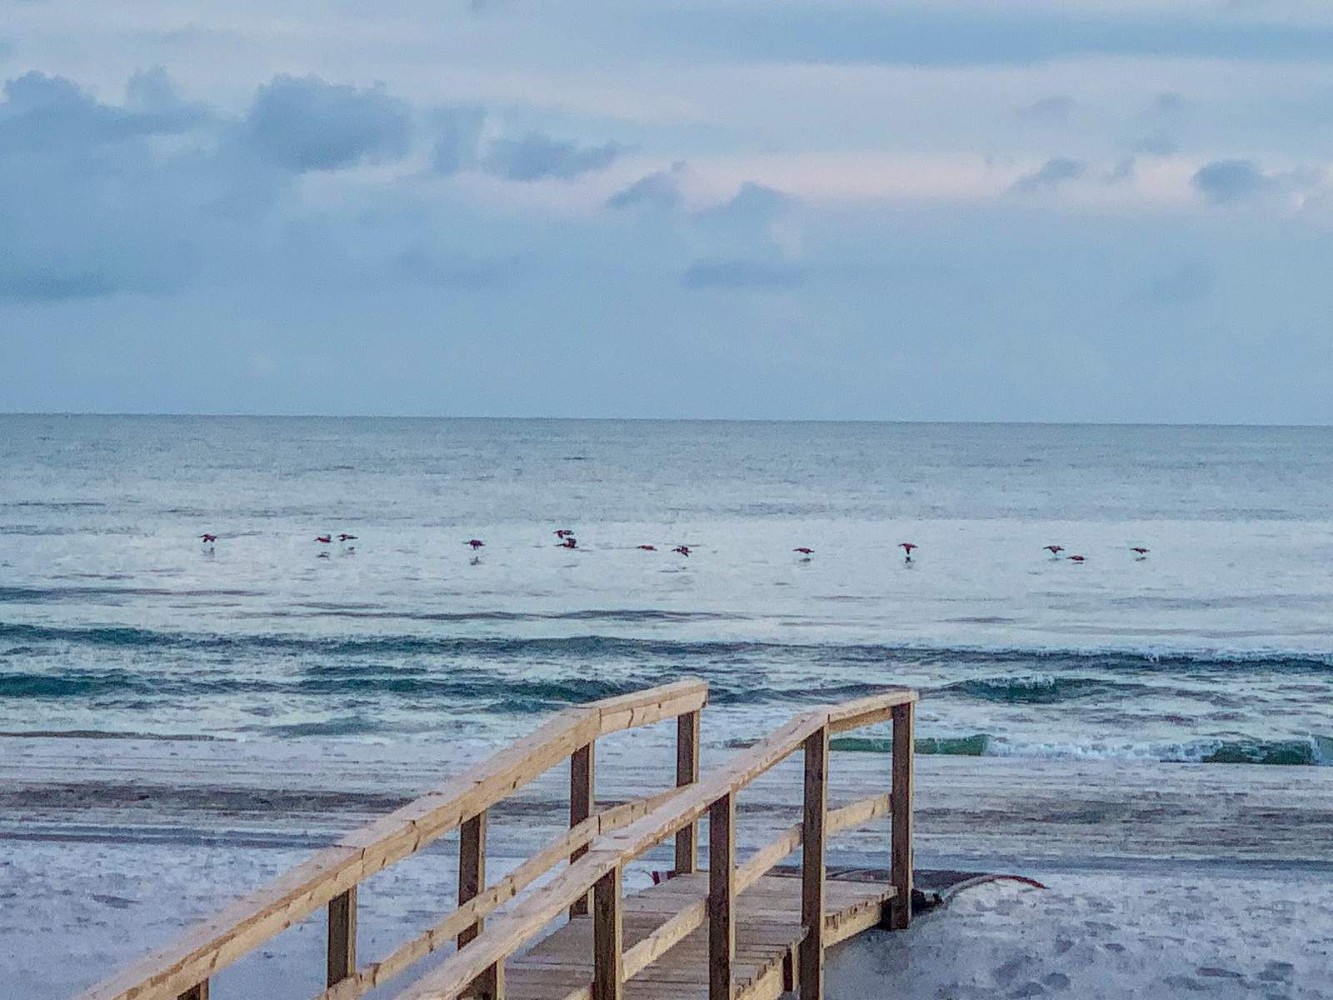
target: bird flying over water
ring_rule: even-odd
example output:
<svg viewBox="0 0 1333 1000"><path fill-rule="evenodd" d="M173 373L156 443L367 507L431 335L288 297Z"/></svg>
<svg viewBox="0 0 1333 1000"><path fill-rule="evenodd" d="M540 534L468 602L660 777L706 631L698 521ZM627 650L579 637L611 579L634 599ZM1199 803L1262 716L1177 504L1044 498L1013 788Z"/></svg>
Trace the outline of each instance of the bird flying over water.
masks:
<svg viewBox="0 0 1333 1000"><path fill-rule="evenodd" d="M316 536L314 540L318 543L325 544L331 544L332 539L331 536L326 534L327 535L322 535Z"/></svg>
<svg viewBox="0 0 1333 1000"><path fill-rule="evenodd" d="M801 546L803 547L796 547L793 551L807 556L813 554L813 550L812 548Z"/></svg>
<svg viewBox="0 0 1333 1000"><path fill-rule="evenodd" d="M1140 558L1144 558L1150 550L1148 548L1140 546L1131 547L1131 551L1135 553Z"/></svg>
<svg viewBox="0 0 1333 1000"><path fill-rule="evenodd" d="M475 551L485 546L485 542L479 539L473 538L464 543L470 546Z"/></svg>
<svg viewBox="0 0 1333 1000"><path fill-rule="evenodd" d="M907 542L901 543L897 546L905 550L905 562L912 562L912 551L918 547L915 543Z"/></svg>
<svg viewBox="0 0 1333 1000"><path fill-rule="evenodd" d="M567 549L575 549L577 546L577 540L571 535L564 535L558 545L560 547Z"/></svg>
<svg viewBox="0 0 1333 1000"><path fill-rule="evenodd" d="M1081 564L1085 562L1085 557L1082 555L1072 555L1067 557L1068 561L1076 562L1077 564Z"/></svg>
<svg viewBox="0 0 1333 1000"><path fill-rule="evenodd" d="M1053 557L1058 557L1060 552L1064 551L1063 547L1057 544L1044 546L1044 549L1050 552Z"/></svg>
<svg viewBox="0 0 1333 1000"><path fill-rule="evenodd" d="M637 549L645 551L655 552L657 550L655 545L647 544L642 544L637 546Z"/></svg>
<svg viewBox="0 0 1333 1000"><path fill-rule="evenodd" d="M557 538L563 540L567 538L572 537L574 533L572 529L558 529L553 532Z"/></svg>
<svg viewBox="0 0 1333 1000"><path fill-rule="evenodd" d="M686 557L691 556L691 548L687 545L677 545L672 551Z"/></svg>
<svg viewBox="0 0 1333 1000"><path fill-rule="evenodd" d="M211 545L216 542L218 536L215 534L205 533L200 536L202 543Z"/></svg>
<svg viewBox="0 0 1333 1000"><path fill-rule="evenodd" d="M357 539L357 535L346 533L340 533L337 537L340 542L347 542Z"/></svg>

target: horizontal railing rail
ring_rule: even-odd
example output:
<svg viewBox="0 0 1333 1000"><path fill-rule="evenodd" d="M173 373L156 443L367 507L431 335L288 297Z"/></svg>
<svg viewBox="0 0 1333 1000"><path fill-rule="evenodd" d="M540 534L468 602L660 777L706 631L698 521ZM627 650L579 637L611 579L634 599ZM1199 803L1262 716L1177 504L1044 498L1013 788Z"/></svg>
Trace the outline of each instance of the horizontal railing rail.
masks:
<svg viewBox="0 0 1333 1000"><path fill-rule="evenodd" d="M466 953L483 935L484 918L567 857L576 869L590 846L615 829L634 824L666 804L698 777L699 715L709 696L703 681L684 681L568 709L499 753L390 814L347 835L260 890L200 924L174 943L82 993L77 1000L207 1000L212 976L323 906L328 912L327 983L323 998L348 1000L378 986L452 940ZM358 970L356 960L357 886L373 874L412 855L454 830L460 830L459 906L430 929L384 958ZM565 759L570 761L570 831L491 886L485 884L485 845L488 810ZM677 788L597 812L594 799L594 746L601 736L674 718L677 722ZM693 871L697 849L696 829L686 823L677 827L676 864L681 871ZM504 992L494 973L477 988L492 995ZM580 913L584 901L572 896L565 905Z"/></svg>
<svg viewBox="0 0 1333 1000"><path fill-rule="evenodd" d="M709 947L710 1000L729 1000L733 995L736 897L797 848L802 848L800 995L805 1000L821 996L824 920L825 844L828 836L888 813L892 816L889 927L902 928L909 924L912 886L911 811L915 691L894 689L871 697L804 713L734 758L717 772L679 791L642 817L592 840L586 853L560 875L528 896L468 944L398 996L398 1000L452 1000L486 984L482 992L498 1000L503 996L502 970L505 959L534 940L549 923L591 891L593 895L593 974L589 986L570 992L564 1000L621 1000L625 983L707 922ZM621 902L624 867L674 834L697 823L706 813L709 821L709 889L706 899L687 905L627 952L623 947ZM805 752L803 823L784 832L738 867L735 861L736 794L799 749ZM830 735L887 720L893 721L891 790L829 811L827 803L827 769Z"/></svg>

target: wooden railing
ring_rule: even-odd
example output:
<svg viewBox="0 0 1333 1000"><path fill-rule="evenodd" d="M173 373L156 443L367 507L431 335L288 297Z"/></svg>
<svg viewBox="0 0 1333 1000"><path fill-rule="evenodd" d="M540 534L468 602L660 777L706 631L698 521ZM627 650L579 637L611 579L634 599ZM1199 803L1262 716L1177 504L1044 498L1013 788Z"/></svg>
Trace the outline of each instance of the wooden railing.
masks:
<svg viewBox="0 0 1333 1000"><path fill-rule="evenodd" d="M495 1000L504 997L503 962L539 935L550 922L593 892L592 982L566 995L562 1000L621 1000L626 983L707 922L710 1000L732 1000L737 897L798 847L802 848L801 924L804 929L799 946L799 989L802 1000L819 1000L823 991L825 852L827 837L887 812L891 814L891 881L895 891L889 904L888 925L905 929L911 918L913 721L916 692L898 688L879 695L802 714L710 776L679 791L651 811L617 830L599 835L566 871L525 898L433 971L398 996L400 1000L451 1000L481 988ZM629 863L672 835L692 828L706 814L709 822L709 887L707 897L684 907L644 939L625 951L622 930L623 872ZM799 749L804 753L803 821L738 865L736 861L736 793ZM890 791L830 811L826 800L830 735L892 719L892 775Z"/></svg>
<svg viewBox="0 0 1333 1000"><path fill-rule="evenodd" d="M399 974L418 960L453 942L466 954L490 936L483 919L552 868L569 858L575 871L591 856L590 846L612 831L650 815L681 792L680 787L597 812L594 797L595 742L604 735L675 718L678 726L677 787L698 781L699 715L708 698L705 682L686 681L564 710L527 737L398 810L342 838L258 892L230 906L170 946L83 993L79 1000L208 1000L210 977L322 907L328 907L327 1000L351 1000ZM357 886L373 874L412 855L456 828L460 831L458 907L439 922L380 961L357 968ZM567 758L570 762L570 827L567 833L494 884L487 885L485 866L488 809ZM676 869L693 872L697 854L695 825L676 825ZM502 967L493 962L479 970L477 989L498 996L503 992ZM587 889L560 904L578 914L586 904Z"/></svg>

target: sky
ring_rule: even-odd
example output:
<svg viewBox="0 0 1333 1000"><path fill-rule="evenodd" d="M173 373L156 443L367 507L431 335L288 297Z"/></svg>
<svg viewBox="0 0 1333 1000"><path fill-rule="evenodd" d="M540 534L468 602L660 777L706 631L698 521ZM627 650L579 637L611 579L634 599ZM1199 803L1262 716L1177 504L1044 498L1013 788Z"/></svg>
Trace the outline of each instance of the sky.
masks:
<svg viewBox="0 0 1333 1000"><path fill-rule="evenodd" d="M1321 0L884 0L283 0L0 0L0 411L1331 424L1333 409L1333 5Z"/></svg>

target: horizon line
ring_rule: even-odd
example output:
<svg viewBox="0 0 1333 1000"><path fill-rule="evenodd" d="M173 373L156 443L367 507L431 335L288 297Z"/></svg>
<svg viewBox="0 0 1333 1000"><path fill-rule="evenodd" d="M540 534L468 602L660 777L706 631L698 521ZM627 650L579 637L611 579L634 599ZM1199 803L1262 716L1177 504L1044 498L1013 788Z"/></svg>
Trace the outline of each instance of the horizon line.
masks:
<svg viewBox="0 0 1333 1000"><path fill-rule="evenodd" d="M462 421L553 422L603 422L743 424L872 424L895 425L1082 427L1332 429L1333 423L1306 423L1215 421L1163 421L971 419L847 418L600 416L556 416L336 413L229 413L53 410L43 411L0 410L0 417L61 417L74 418L103 417L145 419L174 419L347 420Z"/></svg>

